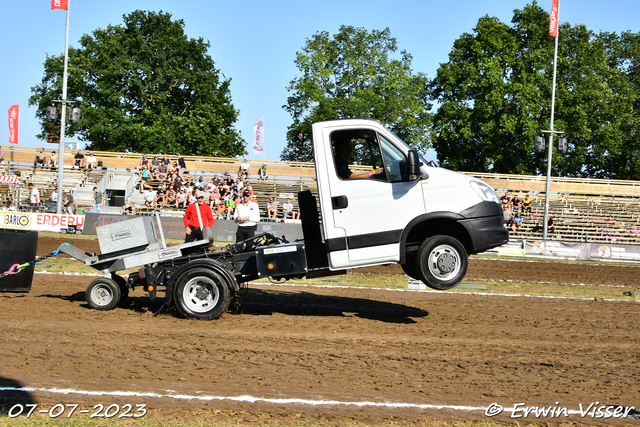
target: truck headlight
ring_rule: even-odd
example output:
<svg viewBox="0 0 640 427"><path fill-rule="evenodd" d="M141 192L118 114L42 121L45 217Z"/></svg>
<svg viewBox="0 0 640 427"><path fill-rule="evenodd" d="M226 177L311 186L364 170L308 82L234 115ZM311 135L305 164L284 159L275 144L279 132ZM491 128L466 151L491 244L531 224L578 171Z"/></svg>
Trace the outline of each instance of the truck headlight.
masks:
<svg viewBox="0 0 640 427"><path fill-rule="evenodd" d="M483 201L489 201L494 202L499 204L500 202L497 193L493 190L491 186L481 181L470 181L470 185L474 191L478 194Z"/></svg>

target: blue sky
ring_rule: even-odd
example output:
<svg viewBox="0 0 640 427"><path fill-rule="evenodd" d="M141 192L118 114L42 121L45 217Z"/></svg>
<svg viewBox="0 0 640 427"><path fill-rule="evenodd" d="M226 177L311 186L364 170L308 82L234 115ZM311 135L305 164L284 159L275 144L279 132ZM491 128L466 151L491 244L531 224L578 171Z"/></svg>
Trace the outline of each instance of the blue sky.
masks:
<svg viewBox="0 0 640 427"><path fill-rule="evenodd" d="M209 52L219 70L232 81L230 90L234 106L241 111L237 128L247 142L252 138L253 125L260 117L265 116L265 158L277 161L286 143L286 130L292 119L282 108L289 96L286 88L291 80L299 75L294 63L296 53L315 32L326 31L334 35L341 25L351 25L371 30L389 28L400 49L406 49L413 57L412 69L433 78L440 63L446 62L454 41L463 33L472 31L481 16L494 16L506 23L510 23L515 9L522 9L531 0L449 0L445 1L413 0L378 1L325 0L321 2L283 1L152 0L71 0L69 44L77 46L80 37L98 28L121 24L123 16L137 9L170 12L174 19L184 19L187 37L207 39L211 46ZM0 96L0 110L3 115L0 145L7 145L9 137L6 112L13 103L21 105L20 146L58 148L35 139L39 129L34 107L27 107L32 87L41 81L45 56L64 53L66 11L50 10L50 0L4 1L3 12L5 18L0 30L2 62L0 78L4 83ZM591 31L640 32L640 3L636 0L560 0L560 22L586 25ZM542 0L539 5L549 11L552 0ZM252 154L248 145L249 158L262 159Z"/></svg>

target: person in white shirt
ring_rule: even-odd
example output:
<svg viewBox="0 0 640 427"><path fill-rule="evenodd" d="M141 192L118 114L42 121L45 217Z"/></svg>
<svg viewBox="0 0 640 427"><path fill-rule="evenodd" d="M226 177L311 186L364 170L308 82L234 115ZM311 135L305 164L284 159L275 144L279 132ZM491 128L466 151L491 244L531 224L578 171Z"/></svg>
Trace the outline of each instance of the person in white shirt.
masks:
<svg viewBox="0 0 640 427"><path fill-rule="evenodd" d="M255 202L251 201L251 191L245 190L242 195L242 203L237 205L234 214L234 219L238 226L236 236L236 242L244 241L250 238L254 237L258 222L260 221L259 205Z"/></svg>
<svg viewBox="0 0 640 427"><path fill-rule="evenodd" d="M86 160L86 165L89 170L95 169L97 162L97 160L95 156L94 157L94 152L90 152L90 153Z"/></svg>
<svg viewBox="0 0 640 427"><path fill-rule="evenodd" d="M294 217L293 216L293 204L292 204L290 199L288 197L285 204L283 204L283 219L290 218Z"/></svg>
<svg viewBox="0 0 640 427"><path fill-rule="evenodd" d="M33 183L29 183L28 186L30 190L30 212L34 211L35 209L36 213L39 207L40 199L40 198L38 189L35 187Z"/></svg>

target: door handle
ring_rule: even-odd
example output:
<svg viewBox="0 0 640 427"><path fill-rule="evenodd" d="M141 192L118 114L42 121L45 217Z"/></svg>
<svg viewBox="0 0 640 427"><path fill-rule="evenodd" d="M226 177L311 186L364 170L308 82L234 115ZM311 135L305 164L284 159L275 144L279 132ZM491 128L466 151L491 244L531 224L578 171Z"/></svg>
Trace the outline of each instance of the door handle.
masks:
<svg viewBox="0 0 640 427"><path fill-rule="evenodd" d="M343 209L348 207L348 200L347 196L343 195L339 196L335 196L331 198L333 211L334 210L339 209Z"/></svg>

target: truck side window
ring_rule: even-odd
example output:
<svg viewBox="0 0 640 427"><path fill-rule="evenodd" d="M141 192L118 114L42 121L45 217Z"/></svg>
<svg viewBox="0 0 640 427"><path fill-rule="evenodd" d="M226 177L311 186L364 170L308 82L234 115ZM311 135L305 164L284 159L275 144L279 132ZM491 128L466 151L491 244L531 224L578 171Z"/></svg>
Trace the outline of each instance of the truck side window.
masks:
<svg viewBox="0 0 640 427"><path fill-rule="evenodd" d="M368 130L347 130L333 132L331 135L332 146L337 176L343 179L347 179L356 177L361 178L369 178L366 173L368 171L373 171L380 168L384 171L384 166L376 132ZM386 173L379 173L370 178L386 180ZM363 166L363 168L359 168L352 170L351 166Z"/></svg>
<svg viewBox="0 0 640 427"><path fill-rule="evenodd" d="M380 145L381 145L387 177L390 182L397 182L408 181L409 178L406 155L382 135L379 135Z"/></svg>

